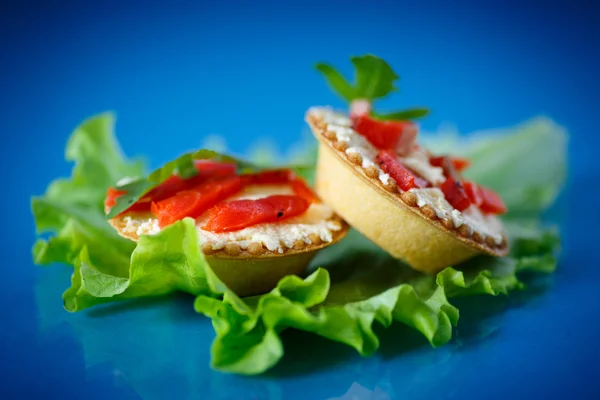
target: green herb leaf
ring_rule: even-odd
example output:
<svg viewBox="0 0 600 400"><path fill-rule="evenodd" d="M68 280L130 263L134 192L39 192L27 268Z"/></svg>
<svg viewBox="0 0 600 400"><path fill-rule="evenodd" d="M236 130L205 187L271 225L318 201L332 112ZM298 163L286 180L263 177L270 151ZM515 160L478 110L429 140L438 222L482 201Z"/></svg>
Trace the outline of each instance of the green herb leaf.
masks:
<svg viewBox="0 0 600 400"><path fill-rule="evenodd" d="M355 69L356 81L354 85L350 84L336 69L328 64L320 63L316 64L316 69L323 74L330 86L343 98L349 102L356 99L360 99L373 100L384 97L393 92L399 90L394 86L394 82L399 78L388 64L382 59L370 54L362 56L350 57Z"/></svg>
<svg viewBox="0 0 600 400"><path fill-rule="evenodd" d="M377 118L383 120L388 120L405 121L412 120L425 117L429 114L429 109L425 108L415 108L411 109L389 113L379 114L381 113L372 113Z"/></svg>
<svg viewBox="0 0 600 400"><path fill-rule="evenodd" d="M186 153L174 160L168 162L163 166L150 173L147 178L139 178L117 188L126 192L126 194L117 198L115 205L106 216L107 219L111 219L126 210L148 192L173 175L176 174L185 179L195 176L198 172L194 165L194 160L215 160L215 161L236 163L239 169L251 169L253 165L244 161L209 150L205 149L201 149L193 152Z"/></svg>
<svg viewBox="0 0 600 400"><path fill-rule="evenodd" d="M117 198L115 206L110 210L105 219L111 219L123 212L136 202L147 193L170 177L175 174L185 179L195 176L198 172L193 161L202 160L212 160L220 162L232 163L236 164L239 173L252 173L267 169L280 168L284 167L266 166L262 166L237 158L206 149L203 149L192 152L186 153L174 160L168 162L163 166L150 173L146 179L138 179L117 188L126 192L126 194ZM313 167L298 165L296 166L284 166L287 168L303 172L307 168L313 169Z"/></svg>
<svg viewBox="0 0 600 400"><path fill-rule="evenodd" d="M346 80L335 68L328 64L323 63L319 63L316 65L316 69L323 74L331 88L339 94L343 98L347 101L350 102L357 97L355 88L350 85Z"/></svg>
<svg viewBox="0 0 600 400"><path fill-rule="evenodd" d="M356 92L357 98L372 100L385 97L389 94L399 90L394 86L394 82L400 78L384 60L373 55L368 55L356 57L350 57L356 71Z"/></svg>
<svg viewBox="0 0 600 400"><path fill-rule="evenodd" d="M192 152L186 153L174 160L168 162L162 167L152 172L148 177L148 181L157 184L162 182L167 179L175 173L184 179L192 177L196 175L197 171L194 165L194 160L214 160L220 162L234 163L243 168L247 163L243 161L221 154L211 150L203 149Z"/></svg>
<svg viewBox="0 0 600 400"><path fill-rule="evenodd" d="M372 102L377 99L382 98L393 92L398 91L394 82L400 78L385 61L373 55L368 54L364 56L350 57L355 69L356 80L354 84L349 83L335 68L328 64L320 63L316 64L316 69L323 74L331 88L349 103L356 99L368 100ZM374 116L383 120L411 120L425 117L430 111L425 108L415 108L412 109L383 114L373 113Z"/></svg>

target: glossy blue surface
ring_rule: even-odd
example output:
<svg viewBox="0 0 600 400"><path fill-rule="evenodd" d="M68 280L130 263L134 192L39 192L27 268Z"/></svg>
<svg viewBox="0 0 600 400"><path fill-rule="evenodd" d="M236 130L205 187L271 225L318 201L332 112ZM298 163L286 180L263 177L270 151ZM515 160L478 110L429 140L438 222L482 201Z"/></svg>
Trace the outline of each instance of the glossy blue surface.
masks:
<svg viewBox="0 0 600 400"><path fill-rule="evenodd" d="M3 225L0 249L4 258L0 288L0 398L154 399L163 398L230 399L343 399L600 398L600 305L597 215L584 214L577 200L585 193L598 205L600 173L597 160L598 136L600 15L591 2L489 4L430 2L422 6L391 3L348 2L325 6L321 2L250 4L219 2L158 6L136 2L125 4L63 1L54 3L17 2L0 5L0 113L2 117ZM346 347L295 332L285 332L286 355L281 364L265 376L246 378L210 371L209 349L213 334L210 321L192 312L192 297L179 295L163 299L114 305L71 315L63 310L60 295L69 284L70 271L67 267L34 268L29 252L35 233L28 205L30 195L41 193L50 180L71 170L61 157L66 138L80 119L110 108L118 113L117 133L127 154L146 154L154 167L187 149L201 145L208 134L223 134L232 150L244 153L256 138L273 138L282 152L304 130L303 113L312 104L342 105L310 66L323 59L350 70L347 56L371 52L386 58L402 74L401 93L383 106L429 105L434 113L422 124L428 130L450 120L463 132L511 125L541 113L551 116L571 132L569 191L551 215L563 223L565 250L559 271L551 278L536 281L530 291L507 299L461 300L461 320L452 343L434 351L414 332L399 326L379 331L383 338L381 352L365 360Z"/></svg>

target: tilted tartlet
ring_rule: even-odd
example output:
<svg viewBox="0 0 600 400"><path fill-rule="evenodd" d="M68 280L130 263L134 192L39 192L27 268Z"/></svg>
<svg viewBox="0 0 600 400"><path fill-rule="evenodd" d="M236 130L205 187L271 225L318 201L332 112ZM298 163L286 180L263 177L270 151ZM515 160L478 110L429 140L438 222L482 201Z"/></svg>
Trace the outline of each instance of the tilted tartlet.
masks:
<svg viewBox="0 0 600 400"><path fill-rule="evenodd" d="M500 257L508 253L507 241L501 222L495 215L506 211L498 194L473 182L463 180L459 172L469 164L466 160L444 156L437 158L415 142L417 126L409 121L380 121L364 113L350 117L326 107L314 107L307 112L306 119L319 143L316 184L316 190L320 197L353 227L395 257L404 260L417 270L432 273L481 253Z"/></svg>
<svg viewBox="0 0 600 400"><path fill-rule="evenodd" d="M327 205L322 203L302 179L289 170L281 169L238 175L235 164L202 160L194 162L198 174L185 180L175 174L151 190L109 221L121 236L136 241L143 235L154 235L163 228L181 219L190 217L196 220L196 227L201 248L212 269L227 286L240 296L260 294L271 290L283 276L294 274L298 275L302 273L315 255L317 251L338 241L346 235L349 227ZM105 203L105 210L108 214L119 197L125 195L125 191L110 188Z"/></svg>

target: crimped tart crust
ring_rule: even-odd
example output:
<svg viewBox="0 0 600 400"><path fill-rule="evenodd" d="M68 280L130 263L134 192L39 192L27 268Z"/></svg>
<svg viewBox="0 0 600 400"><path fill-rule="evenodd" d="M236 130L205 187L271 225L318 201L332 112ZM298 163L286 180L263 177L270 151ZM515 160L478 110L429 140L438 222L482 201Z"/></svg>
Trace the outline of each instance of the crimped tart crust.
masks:
<svg viewBox="0 0 600 400"><path fill-rule="evenodd" d="M323 241L318 235L306 237L306 241L297 241L291 249L282 245L283 252L267 249L263 244L251 243L245 250L238 243L230 243L215 251L210 243L202 243L202 249L211 268L219 278L230 289L240 296L250 296L265 293L273 289L282 278L289 275L302 275L318 251L341 240L348 233L349 225L335 215L329 219L331 223L338 224L339 229L331 231L332 235L331 241ZM134 241L138 240L140 235L134 230L127 229L127 216L137 218L142 221L154 218L151 213L132 213L109 220L110 224L115 228L120 235Z"/></svg>
<svg viewBox="0 0 600 400"><path fill-rule="evenodd" d="M261 257L281 257L305 252L316 251L335 243L342 239L347 233L349 227L342 219L335 215L326 220L336 225L340 228L336 230L331 230L332 237L332 241L323 241L318 235L312 234L308 236L306 241L296 240L292 248L280 247L284 251L270 250L261 243L257 242L250 243L244 250L238 243L230 243L219 249L214 249L211 242L202 243L202 249L204 254L212 257L225 259L230 258L247 259ZM128 222L126 218L133 218L141 221L154 219L154 216L150 213L131 212L114 218L109 221L110 225L122 236L133 241L139 241L140 234L135 230L127 229Z"/></svg>
<svg viewBox="0 0 600 400"><path fill-rule="evenodd" d="M475 229L464 223L456 227L451 217L440 218L435 209L429 204L420 204L416 194L410 191L402 191L391 177L378 168L374 161L350 146L348 138L339 139L348 132L343 129L350 129L347 124L348 119L334 112L328 108L311 108L306 115L306 120L321 145L329 149L363 181L368 183L376 189L377 193L386 197L405 210L419 216L431 226L453 235L457 240L475 250L496 256L505 255L508 251L508 246L505 234L501 234L500 240ZM330 203L334 210L360 231L358 227L345 215L338 210L335 205ZM327 168L327 165L321 165L317 168ZM319 192L319 184L317 184L317 192ZM318 174L324 171L318 170Z"/></svg>

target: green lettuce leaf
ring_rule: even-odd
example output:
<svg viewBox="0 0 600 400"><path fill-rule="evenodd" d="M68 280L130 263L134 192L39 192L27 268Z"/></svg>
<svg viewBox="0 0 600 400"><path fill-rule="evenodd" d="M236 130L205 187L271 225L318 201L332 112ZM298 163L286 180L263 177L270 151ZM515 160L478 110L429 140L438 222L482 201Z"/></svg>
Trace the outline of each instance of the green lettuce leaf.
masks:
<svg viewBox="0 0 600 400"><path fill-rule="evenodd" d="M43 196L32 198L32 208L38 232L53 232L54 236L36 241L33 250L34 261L39 264L66 263L74 266L71 286L63 295L65 309L76 312L106 302L166 294L177 290L197 295L194 305L197 311L211 317L217 335L212 346L212 364L218 370L255 375L271 368L285 353L279 334L289 328L305 330L348 345L366 357L378 349L379 339L372 328L377 324L403 323L419 331L435 347L451 341L453 328L458 323L459 311L452 303L452 298L479 295L498 295L525 288L520 276L526 273L551 272L556 268L556 256L560 243L556 230L545 230L538 216L553 203L563 184L565 171L565 132L548 120L536 120L518 127L507 134L477 134L466 140L440 136L433 146L469 156L474 163L472 177L506 195L510 211L505 221L511 244L511 254L505 258L478 257L460 265L450 266L435 276L424 275L393 259L353 230L342 243L325 250L317 256L307 277L286 276L269 294L241 299L229 290L216 276L202 254L193 221L186 218L153 236L143 236L137 244L118 236L106 221L102 203L107 188L124 176L139 177L144 176L142 162L125 160L113 135L114 118L109 114L102 114L87 121L75 130L67 146L67 159L75 162L72 178L54 181Z"/></svg>
<svg viewBox="0 0 600 400"><path fill-rule="evenodd" d="M211 318L217 335L212 346L212 366L217 370L245 374L258 374L274 366L284 354L280 334L286 328L301 329L353 347L363 356L371 355L379 346L379 340L372 329L375 322L387 327L394 321L403 323L421 332L434 348L447 343L452 337L452 328L458 324L459 310L450 303L449 298L461 296L507 294L510 290L525 289L517 275L523 272L551 273L557 265L554 256L558 237L549 232L535 240L527 239L527 243L521 243L522 238L515 238L516 247L509 257L499 258L480 256L454 268L448 267L434 277L419 273L377 249L356 232L351 232L350 236L339 244L335 253L319 261L325 265L303 280L294 276L285 277L275 289L266 295L241 299L210 275L208 281L213 291L223 295L222 299L200 295L195 302L195 310Z"/></svg>
<svg viewBox="0 0 600 400"><path fill-rule="evenodd" d="M136 185L163 180L175 171L185 176L189 174L186 170L194 159L207 158L235 162L242 172L265 169L253 164L208 150L202 150L183 156L152 173L149 179L144 178L143 164L139 161L129 161L124 158L114 135L114 117L109 112L87 119L73 132L67 144L66 159L75 163L70 179L58 179L50 184L45 194L32 199L32 209L38 233L51 232L55 234L46 239L39 238L33 246L33 259L36 264L64 263L74 266L72 285L64 294L64 306L69 311L79 311L94 305L117 300L140 297L157 296L176 291L182 291L194 294L210 294L205 277L206 263L202 254L193 221L186 220L176 223L154 236L142 236L137 244L119 236L106 220L103 203L107 189L123 177L133 177L134 181L123 186L129 188ZM294 166L298 171L302 171L303 166Z"/></svg>
<svg viewBox="0 0 600 400"><path fill-rule="evenodd" d="M126 160L114 135L115 116L110 113L105 113L90 118L77 127L70 137L66 149L65 156L66 160L75 162L71 177L58 179L52 182L47 189L44 197L36 197L32 200L33 204L47 202L61 205L65 211L74 208L83 215L89 212L102 213L104 196L108 187L115 184L117 180L125 176L132 177L142 176L144 172L144 163L140 160ZM56 210L44 214L43 218L36 218L38 230L42 231L60 228L68 217L65 213Z"/></svg>
<svg viewBox="0 0 600 400"><path fill-rule="evenodd" d="M129 260L113 266L107 271L108 264L103 262L93 264L86 246L82 248L76 261L71 287L63 294L65 308L69 311L79 311L91 306L111 301L142 297L158 296L177 291L181 291L193 294L210 294L205 271L207 264L200 248L194 220L187 218L161 230L158 234L151 236L142 235Z"/></svg>
<svg viewBox="0 0 600 400"><path fill-rule="evenodd" d="M509 210L507 217L524 218L528 215L535 215L549 208L554 202L563 186L567 171L567 136L565 130L550 119L543 117L537 117L511 128L471 134L464 138L454 133L444 132L436 134L424 134L421 140L430 150L438 154L453 154L465 156L472 162L472 166L464 172L466 177L500 192Z"/></svg>
<svg viewBox="0 0 600 400"><path fill-rule="evenodd" d="M44 198L51 200L59 200L63 204L86 206L92 205L101 210L104 196L107 188L121 178L126 176L131 177L141 176L144 171L144 163L140 160L126 160L114 135L115 116L111 113L104 113L91 118L83 122L72 134L67 144L65 156L66 160L75 162L71 178L55 180L48 188Z"/></svg>
<svg viewBox="0 0 600 400"><path fill-rule="evenodd" d="M187 177L197 173L192 163L195 159L214 159L236 163L241 173L258 171L276 167L251 163L209 150L201 150L186 154L158 169L145 178L141 161L129 161L124 158L114 135L114 117L107 113L88 119L73 132L67 144L66 159L75 163L70 179L59 179L50 184L45 195L32 198L32 209L38 233L53 232L52 237L38 239L32 249L34 262L40 265L63 263L75 266L71 286L64 294L64 306L69 311L79 311L98 304L130 298L157 296L176 291L210 295L205 276L206 262L202 253L193 221L183 220L152 236L142 236L137 244L118 235L106 220L103 203L107 189L124 177L133 177L133 181L118 187L130 191L124 198L126 203L176 172ZM299 164L288 167L300 174L313 169Z"/></svg>
<svg viewBox="0 0 600 400"><path fill-rule="evenodd" d="M61 262L73 265L82 248L87 245L90 258L96 263L111 265L126 262L135 246L132 242L123 239L105 222L103 202L106 190L118 180L124 177L135 177L144 175L144 163L139 160L126 160L114 135L115 116L110 113L103 113L88 119L75 129L68 141L65 156L66 160L75 162L71 177L57 179L50 184L43 196L33 197L31 205L38 233L51 232L59 232L56 236L46 239L38 239L33 248L34 261L38 264Z"/></svg>
<svg viewBox="0 0 600 400"><path fill-rule="evenodd" d="M222 299L199 296L195 303L196 310L212 318L217 336L212 348L212 366L218 370L246 374L261 373L276 364L283 354L280 332L288 328L302 329L351 346L363 355L369 355L380 345L372 328L375 321L387 327L394 320L418 329L433 346L443 345L451 339L453 326L458 322L459 311L451 303L451 298L479 295L499 295L526 288L519 276L530 273L552 273L556 267L560 241L556 230L541 228L539 215L551 205L564 184L566 157L566 135L562 129L546 119L536 119L506 132L480 133L467 138L431 136L431 142L436 151L467 155L473 162L471 178L504 193L511 193L507 200L510 212L506 219L512 254L501 259L482 255L457 266L449 266L434 277L421 274L391 258L354 231L340 244L322 252L313 265L322 266L304 280L294 277L285 278L271 293L254 298L240 299L224 287L214 289L224 295ZM531 192L544 194L531 196Z"/></svg>

